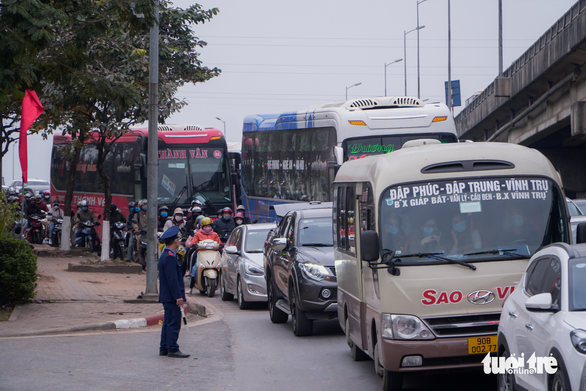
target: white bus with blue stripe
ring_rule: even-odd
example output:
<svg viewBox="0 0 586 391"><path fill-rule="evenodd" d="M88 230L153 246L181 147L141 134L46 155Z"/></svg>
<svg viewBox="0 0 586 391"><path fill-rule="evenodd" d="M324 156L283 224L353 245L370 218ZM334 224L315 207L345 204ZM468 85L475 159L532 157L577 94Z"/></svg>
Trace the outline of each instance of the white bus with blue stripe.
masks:
<svg viewBox="0 0 586 391"><path fill-rule="evenodd" d="M359 99L315 105L301 111L247 116L244 120L242 146L242 201L251 220L273 221L276 217L270 209L271 205L292 202L317 201L331 201L331 185L337 169L344 161L360 159L369 156L390 153L401 148L405 142L416 139L436 139L444 143L457 142L455 125L452 115L445 104L424 102L413 97L379 97L377 98Z"/></svg>

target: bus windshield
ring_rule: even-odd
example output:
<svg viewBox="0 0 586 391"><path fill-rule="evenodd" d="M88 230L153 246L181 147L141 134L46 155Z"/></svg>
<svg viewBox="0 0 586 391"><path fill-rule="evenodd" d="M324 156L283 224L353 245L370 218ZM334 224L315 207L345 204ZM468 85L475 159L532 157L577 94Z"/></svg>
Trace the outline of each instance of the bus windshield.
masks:
<svg viewBox="0 0 586 391"><path fill-rule="evenodd" d="M159 150L159 179L158 204L183 204L191 201L199 194L213 203L224 202L230 202L230 182L226 149L220 147L202 148L190 146L172 146L174 147Z"/></svg>
<svg viewBox="0 0 586 391"><path fill-rule="evenodd" d="M563 199L551 179L524 177L494 177L490 178L415 183L387 188L381 198L381 239L383 251L395 251L395 261L400 259L401 265L441 264L447 262L441 257L469 261L528 258L543 246L556 241L567 241L567 234L564 224Z"/></svg>
<svg viewBox="0 0 586 391"><path fill-rule="evenodd" d="M348 139L343 142L344 156L344 161L360 159L369 156L378 155L392 152L401 148L407 141L424 138L429 139L436 139L443 143L451 143L457 141L456 135L448 133L442 134L427 133L429 134L393 135L385 136L365 137Z"/></svg>

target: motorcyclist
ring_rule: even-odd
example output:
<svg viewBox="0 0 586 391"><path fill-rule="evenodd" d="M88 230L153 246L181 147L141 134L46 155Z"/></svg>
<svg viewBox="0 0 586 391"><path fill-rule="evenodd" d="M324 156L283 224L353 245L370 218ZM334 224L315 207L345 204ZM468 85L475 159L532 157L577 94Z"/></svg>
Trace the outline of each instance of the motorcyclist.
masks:
<svg viewBox="0 0 586 391"><path fill-rule="evenodd" d="M49 211L49 208L47 204L44 202L43 197L41 194L37 194L35 197L35 201L39 208L46 213L50 212Z"/></svg>
<svg viewBox="0 0 586 391"><path fill-rule="evenodd" d="M110 224L112 227L115 223L120 222L126 223L127 221L120 209L117 208L116 204L112 203L111 202L110 211Z"/></svg>
<svg viewBox="0 0 586 391"><path fill-rule="evenodd" d="M98 220L93 211L94 210L89 209L88 201L84 199L80 203L80 207L77 212L75 218L75 222L77 225L77 229L75 233L75 237L76 247L82 246L82 233L84 226L84 222L90 221L99 226ZM101 244L99 238L93 229L94 233L92 234L92 238L94 245L94 249L99 255L101 252Z"/></svg>
<svg viewBox="0 0 586 391"><path fill-rule="evenodd" d="M196 227L196 221L198 217L202 215L202 208L198 206L194 206L191 210L191 215L187 218L185 227L189 235L193 235L195 233Z"/></svg>
<svg viewBox="0 0 586 391"><path fill-rule="evenodd" d="M222 214L221 218L216 219L213 223L213 227L214 231L218 234L222 242L225 243L229 235L236 226L234 220L231 215L232 215L232 211L228 206L222 210Z"/></svg>
<svg viewBox="0 0 586 391"><path fill-rule="evenodd" d="M32 196L29 192L25 193L25 213L28 218L32 215L38 214L42 214L44 212L43 211L40 207L40 206Z"/></svg>
<svg viewBox="0 0 586 391"><path fill-rule="evenodd" d="M243 224L245 219L244 215L240 212L239 212L235 214L234 220L237 226L239 226Z"/></svg>
<svg viewBox="0 0 586 391"><path fill-rule="evenodd" d="M52 240L52 236L54 229L55 224L58 219L63 219L64 217L64 213L63 209L60 208L60 205L58 200L54 200L53 205L50 216L46 219L49 223L48 236L48 241L50 245L53 245Z"/></svg>
<svg viewBox="0 0 586 391"><path fill-rule="evenodd" d="M51 205L51 195L49 190L45 190L43 194L43 201L44 201L46 205Z"/></svg>
<svg viewBox="0 0 586 391"><path fill-rule="evenodd" d="M183 210L179 207L178 207L174 210L174 214L172 219L166 221L164 225L163 231L165 232L168 229L175 225L179 227L181 231L185 226Z"/></svg>
<svg viewBox="0 0 586 391"><path fill-rule="evenodd" d="M186 247L196 247L198 242L203 240L210 239L219 243L221 243L219 235L214 231L212 227L213 223L210 217L203 217L200 222L201 228L193 237L193 238L186 243ZM192 274L194 269L197 270L197 254L189 258L191 258L193 264L189 266ZM185 293L190 294L193 287L195 283L195 278L191 278L190 285L190 289Z"/></svg>
<svg viewBox="0 0 586 391"><path fill-rule="evenodd" d="M162 206L159 208L158 225L158 231L162 231L166 222L168 218L168 209L170 209L166 206Z"/></svg>
<svg viewBox="0 0 586 391"><path fill-rule="evenodd" d="M238 205L238 206L236 210L237 214L240 213L242 213L243 217L243 224L250 224L251 222L250 218L247 215L246 217L245 208L243 205Z"/></svg>

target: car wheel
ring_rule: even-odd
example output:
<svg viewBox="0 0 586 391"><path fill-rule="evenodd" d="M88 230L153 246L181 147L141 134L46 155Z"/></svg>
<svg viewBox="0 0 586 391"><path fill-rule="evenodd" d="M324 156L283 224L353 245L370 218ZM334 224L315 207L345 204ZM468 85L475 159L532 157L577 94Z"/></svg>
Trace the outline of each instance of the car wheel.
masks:
<svg viewBox="0 0 586 391"><path fill-rule="evenodd" d="M269 315L272 323L286 323L288 319L288 314L284 312L280 309L276 307L276 303L278 299L276 296L274 289L274 285L272 279L268 279L267 284L268 305L269 309Z"/></svg>
<svg viewBox="0 0 586 391"><path fill-rule="evenodd" d="M402 373L389 371L382 367L380 363L378 350L379 344L377 342L374 348L374 360L375 370L377 374L380 378L381 386L384 391L400 391L402 388L402 383L403 377Z"/></svg>
<svg viewBox="0 0 586 391"><path fill-rule="evenodd" d="M251 308L250 307L250 303L245 300L243 296L242 286L242 282L240 278L241 277L238 277L237 282L237 295L239 308L242 310Z"/></svg>
<svg viewBox="0 0 586 391"><path fill-rule="evenodd" d="M347 342L351 350L351 356L354 361L364 361L370 358L364 351L357 346L351 338L350 336L349 329L349 318L347 318L345 324L345 330Z"/></svg>
<svg viewBox="0 0 586 391"><path fill-rule="evenodd" d="M308 336L312 334L313 330L313 320L307 318L305 311L302 311L297 303L296 295L293 289L290 294L289 300L291 308L291 312L293 328L293 331L296 336Z"/></svg>
<svg viewBox="0 0 586 391"><path fill-rule="evenodd" d="M505 373L497 374L497 389L500 391L511 391L515 390L515 379L513 373L509 373L505 371ZM504 347L501 353L499 353L499 357L503 357L505 361L509 356L510 358L510 353L507 347Z"/></svg>
<svg viewBox="0 0 586 391"><path fill-rule="evenodd" d="M564 367L558 365L558 370L554 375L553 380L551 384L551 391L568 391L571 389L569 380L566 371Z"/></svg>
<svg viewBox="0 0 586 391"><path fill-rule="evenodd" d="M221 299L224 301L229 301L233 300L234 296L233 294L227 292L225 288L225 278L222 274L220 285L220 289Z"/></svg>

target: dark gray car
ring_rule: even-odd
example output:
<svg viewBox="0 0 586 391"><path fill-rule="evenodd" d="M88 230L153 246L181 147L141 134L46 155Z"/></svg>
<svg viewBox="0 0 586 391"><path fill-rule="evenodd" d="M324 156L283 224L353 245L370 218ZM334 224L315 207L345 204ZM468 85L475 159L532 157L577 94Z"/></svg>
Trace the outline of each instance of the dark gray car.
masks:
<svg viewBox="0 0 586 391"><path fill-rule="evenodd" d="M337 317L337 281L335 273L332 230L331 203L318 206L312 205L310 209L303 209L303 204L298 204L297 209L289 211L282 219L278 227L270 233L264 251L264 264L269 306L270 319L274 323L286 323L289 314L292 318L293 331L296 336L312 335L313 329L313 321L318 320L332 319Z"/></svg>

